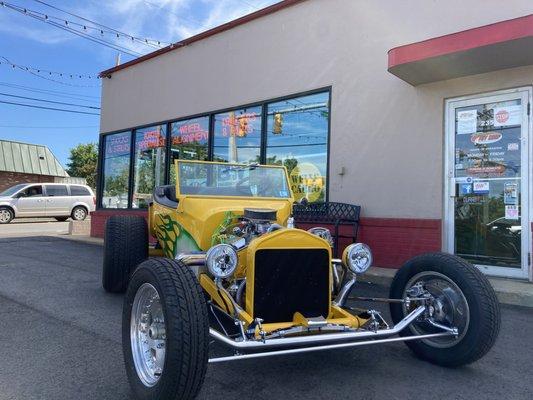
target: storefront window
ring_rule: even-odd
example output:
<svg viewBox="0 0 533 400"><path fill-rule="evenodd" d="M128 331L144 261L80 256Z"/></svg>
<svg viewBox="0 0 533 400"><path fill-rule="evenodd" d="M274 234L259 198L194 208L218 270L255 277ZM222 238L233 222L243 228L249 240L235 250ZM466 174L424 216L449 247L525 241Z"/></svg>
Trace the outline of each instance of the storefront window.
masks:
<svg viewBox="0 0 533 400"><path fill-rule="evenodd" d="M124 132L105 136L104 140L103 183L102 207L107 208L128 208L128 202L130 158L131 142L131 132Z"/></svg>
<svg viewBox="0 0 533 400"><path fill-rule="evenodd" d="M305 96L268 104L266 164L285 165L288 171L292 189L297 200L305 197L311 202L326 201L327 154L329 130L329 92Z"/></svg>
<svg viewBox="0 0 533 400"><path fill-rule="evenodd" d="M159 125L136 130L135 134L134 173L132 208L147 208L150 201L151 201L154 188L164 184L166 163L166 125Z"/></svg>
<svg viewBox="0 0 533 400"><path fill-rule="evenodd" d="M173 185L175 181L175 172L174 163L175 159L196 160L204 161L208 159L209 116L205 116L171 123L171 152L170 175L170 181Z"/></svg>
<svg viewBox="0 0 533 400"><path fill-rule="evenodd" d="M251 107L215 115L214 130L214 161L249 163L258 163L260 159L261 131L261 107Z"/></svg>

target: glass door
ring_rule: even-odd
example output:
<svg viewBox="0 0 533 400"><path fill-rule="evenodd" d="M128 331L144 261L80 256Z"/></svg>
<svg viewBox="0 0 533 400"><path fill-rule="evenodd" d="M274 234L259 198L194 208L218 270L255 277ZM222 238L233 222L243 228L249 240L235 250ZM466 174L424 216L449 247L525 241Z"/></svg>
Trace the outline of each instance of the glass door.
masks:
<svg viewBox="0 0 533 400"><path fill-rule="evenodd" d="M447 142L448 164L447 191L446 246L448 251L466 259L488 274L507 277L528 278L530 253L529 204L529 140L528 106L531 93L530 89L520 89L482 97L453 100L447 102Z"/></svg>

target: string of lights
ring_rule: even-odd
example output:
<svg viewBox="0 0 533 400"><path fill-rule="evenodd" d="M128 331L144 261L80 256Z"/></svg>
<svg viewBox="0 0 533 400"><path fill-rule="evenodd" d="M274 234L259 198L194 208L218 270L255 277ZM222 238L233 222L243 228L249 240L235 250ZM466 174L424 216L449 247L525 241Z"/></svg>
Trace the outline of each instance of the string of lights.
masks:
<svg viewBox="0 0 533 400"><path fill-rule="evenodd" d="M112 33L116 38L125 38L150 46L159 48L164 47L169 45L170 43L162 42L158 40L147 38L143 38L131 35L110 27L89 19L79 15L65 10L41 0L33 0L36 2L79 19L83 21L88 22L96 26L97 27L91 27L87 25L79 25L88 29L92 28L99 31L102 35L102 32Z"/></svg>
<svg viewBox="0 0 533 400"><path fill-rule="evenodd" d="M142 54L115 43L106 40L102 38L104 35L104 31L99 28L100 35L101 37L91 35L87 32L88 27L81 24L71 23L67 20L64 20L60 18L52 17L46 14L34 11L15 5L6 2L0 1L0 5L9 10L14 11L37 20L48 24L75 35L86 39L93 42L135 57L141 56ZM65 23L58 23L52 19L56 19ZM76 30L73 26L85 28Z"/></svg>
<svg viewBox="0 0 533 400"><path fill-rule="evenodd" d="M38 73L42 73L51 76L55 76L68 78L72 79L76 78L83 79L101 79L98 75L71 73L73 72L62 72L52 71L40 68L35 67L16 64L11 62L4 56L0 56L0 64L4 64L9 65L13 68L17 68Z"/></svg>
<svg viewBox="0 0 533 400"><path fill-rule="evenodd" d="M28 67L16 64L12 62L8 59L0 55L0 64L9 65L13 70L17 69L31 74L37 77L56 83L68 86L88 88L93 87L100 87L100 85L73 84L73 83L62 81L52 78L48 75L51 71L44 72L44 70L35 69ZM61 77L65 77L64 73Z"/></svg>

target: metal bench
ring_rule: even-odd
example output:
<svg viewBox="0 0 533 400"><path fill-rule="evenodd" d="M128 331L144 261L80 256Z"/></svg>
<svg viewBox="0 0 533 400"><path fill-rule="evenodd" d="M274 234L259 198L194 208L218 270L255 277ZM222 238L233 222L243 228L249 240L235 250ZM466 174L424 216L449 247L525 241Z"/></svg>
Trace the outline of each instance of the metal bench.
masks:
<svg viewBox="0 0 533 400"><path fill-rule="evenodd" d="M339 238L344 238L351 239L353 244L356 240L358 231L360 212L361 207L356 205L344 203L332 202L326 202L322 203L294 204L293 209L293 215L296 224L301 223L326 224L334 225L334 232L332 232L334 242L333 251L334 258L339 258ZM351 234L339 234L339 226L351 226Z"/></svg>

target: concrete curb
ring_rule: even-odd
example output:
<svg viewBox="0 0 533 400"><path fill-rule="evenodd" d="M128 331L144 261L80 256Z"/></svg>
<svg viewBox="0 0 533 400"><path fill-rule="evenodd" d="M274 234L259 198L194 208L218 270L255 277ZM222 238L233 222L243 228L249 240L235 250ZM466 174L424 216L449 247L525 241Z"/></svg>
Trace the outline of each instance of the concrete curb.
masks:
<svg viewBox="0 0 533 400"><path fill-rule="evenodd" d="M533 308L533 283L523 281L500 278L491 278L489 280L497 295L500 303L505 304L515 305ZM361 276L360 281L386 286L390 285L397 270L395 269L372 267L367 273Z"/></svg>

